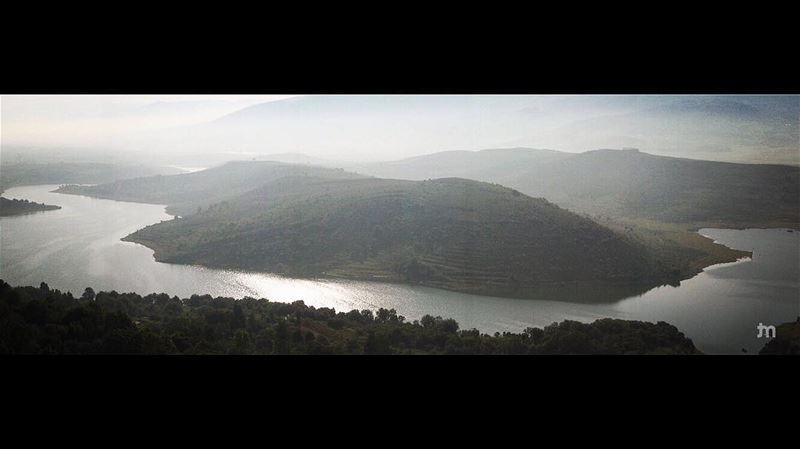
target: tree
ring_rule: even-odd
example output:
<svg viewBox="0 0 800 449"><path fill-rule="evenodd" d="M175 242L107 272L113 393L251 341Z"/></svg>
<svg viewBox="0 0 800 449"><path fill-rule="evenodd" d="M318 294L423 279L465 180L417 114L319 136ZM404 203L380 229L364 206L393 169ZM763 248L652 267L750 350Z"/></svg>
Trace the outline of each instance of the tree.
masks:
<svg viewBox="0 0 800 449"><path fill-rule="evenodd" d="M81 298L85 300L94 300L95 298L95 294L94 290L90 287L87 287L84 292Z"/></svg>
<svg viewBox="0 0 800 449"><path fill-rule="evenodd" d="M395 308L388 310L384 308L379 308L376 315L375 320L380 323L397 323L398 319Z"/></svg>
<svg viewBox="0 0 800 449"><path fill-rule="evenodd" d="M424 328L433 328L435 325L436 320L433 316L426 314L421 318L420 323Z"/></svg>
<svg viewBox="0 0 800 449"><path fill-rule="evenodd" d="M234 304L233 311L233 315L231 323L231 327L235 329L240 329L245 327L246 322L246 318L241 306L238 302Z"/></svg>
<svg viewBox="0 0 800 449"><path fill-rule="evenodd" d="M443 331L449 333L456 333L459 327L458 323L452 318L449 318L444 320L440 321L438 327Z"/></svg>

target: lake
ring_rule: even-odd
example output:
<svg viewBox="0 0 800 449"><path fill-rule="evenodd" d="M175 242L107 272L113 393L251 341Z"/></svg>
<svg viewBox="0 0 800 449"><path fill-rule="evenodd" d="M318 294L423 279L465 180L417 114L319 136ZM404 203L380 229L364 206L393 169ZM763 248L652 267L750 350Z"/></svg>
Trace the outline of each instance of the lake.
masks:
<svg viewBox="0 0 800 449"><path fill-rule="evenodd" d="M795 320L800 313L800 289L798 282L800 251L800 233L779 229L701 229L700 233L732 248L753 251L753 258L711 267L676 287L664 286L613 303L591 304L551 300L525 300L469 295L424 287L372 282L319 279L295 279L260 273L250 273L155 262L151 249L120 239L142 227L173 218L164 212L164 206L124 202L52 193L57 186L19 186L5 191L4 197L57 205L63 209L0 219L0 278L13 285L38 285L43 281L54 288L80 295L88 285L95 289L146 294L155 292L186 297L196 293L239 298L250 296L285 302L301 300L308 305L334 308L338 310L392 308L411 321L426 314L455 318L463 328L475 328L488 333L508 331L518 332L530 326L540 327L567 319L589 322L602 317L669 322L690 337L699 349L708 353L756 353L767 340L756 338L758 323L776 324Z"/></svg>

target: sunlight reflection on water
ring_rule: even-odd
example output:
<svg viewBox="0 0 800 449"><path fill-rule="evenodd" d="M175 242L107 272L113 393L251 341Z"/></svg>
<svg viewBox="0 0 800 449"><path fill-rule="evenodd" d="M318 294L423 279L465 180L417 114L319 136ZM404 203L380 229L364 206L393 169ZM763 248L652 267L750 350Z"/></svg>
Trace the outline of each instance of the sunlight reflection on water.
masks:
<svg viewBox="0 0 800 449"><path fill-rule="evenodd" d="M37 285L44 280L53 288L80 293L89 285L98 290L134 291L141 294L162 293L186 297L196 293L241 298L248 296L283 302L302 301L309 306L334 308L338 310L393 308L410 320L418 319L425 314L455 318L463 328L477 328L484 332L520 331L529 326L543 326L566 319L588 322L605 317L670 322L690 337L701 350L712 352L739 353L743 347L752 352L763 346L752 330L759 321L775 324L794 320L800 313L797 278L800 249L798 234L778 230L736 230L702 229L701 233L732 247L754 251L754 258L710 267L694 278L681 282L679 287L663 286L614 303L592 304L544 300L524 300L470 295L417 286L332 279L293 279L270 274L252 273L159 263L154 260L152 250L134 243L119 241L122 237L147 225L171 219L162 206L97 199L52 193L57 186L29 186L9 189L3 196L60 205L60 210L0 219L0 277L13 285Z"/></svg>

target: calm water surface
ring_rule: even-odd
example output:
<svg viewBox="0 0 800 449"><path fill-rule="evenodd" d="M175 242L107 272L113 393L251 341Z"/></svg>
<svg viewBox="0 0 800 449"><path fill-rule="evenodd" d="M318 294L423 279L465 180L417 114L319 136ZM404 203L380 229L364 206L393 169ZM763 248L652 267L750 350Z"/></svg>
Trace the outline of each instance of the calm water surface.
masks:
<svg viewBox="0 0 800 449"><path fill-rule="evenodd" d="M712 353L741 353L742 347L753 353L762 347L766 340L755 338L757 323L776 324L794 320L800 313L800 289L798 285L800 250L800 233L777 229L756 229L740 230L702 229L701 233L727 246L755 252L753 258L707 268L704 272L676 287L664 286L611 304L588 304L549 300L524 300L468 295L423 287L355 281L291 279L268 274L239 272L160 263L155 261L151 250L135 243L123 242L121 238L147 225L171 219L162 206L123 202L52 193L57 186L29 186L8 189L3 196L62 206L60 210L0 219L0 278L13 285L37 285L44 280L52 287L79 294L89 285L95 289L146 294L154 292L186 297L194 293L236 297L262 297L284 302L302 300L309 305L334 308L338 310L392 308L412 320L428 314L454 318L465 328L477 328L484 332L520 331L529 326L540 327L566 319L588 322L604 317L670 322L690 337L701 350Z"/></svg>

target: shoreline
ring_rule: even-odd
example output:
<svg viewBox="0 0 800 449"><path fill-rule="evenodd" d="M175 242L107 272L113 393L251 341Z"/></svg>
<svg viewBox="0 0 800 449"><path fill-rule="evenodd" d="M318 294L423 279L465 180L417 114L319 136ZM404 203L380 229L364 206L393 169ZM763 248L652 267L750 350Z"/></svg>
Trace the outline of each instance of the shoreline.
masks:
<svg viewBox="0 0 800 449"><path fill-rule="evenodd" d="M138 230L120 239L120 241L134 243L153 251L153 258L156 262L175 265L190 266L248 274L265 274L290 279L326 281L346 280L364 282L416 286L472 295L527 300L552 300L579 304L588 303L596 304L616 302L632 296L637 296L656 288L668 285L675 286L686 280L691 279L708 269L713 269L718 266L740 263L745 259L752 259L752 253L723 245L700 233L700 229L709 228L706 225L691 233L725 249L726 255L707 253L705 259L712 263L700 262L697 266L692 266L681 276L642 280L641 282L593 281L548 281L525 287L522 294L514 294L502 289L470 289L448 288L441 285L433 285L424 282L412 283L389 278L378 279L371 277L340 275L332 275L292 276L274 272L243 269L244 268L209 265L198 263L185 263L165 261L159 253L164 251L155 242L131 238ZM624 290L628 292L612 295L605 295L602 300L580 299L561 299L557 293L562 293L564 289L589 290L596 287ZM175 219L179 217L168 211L169 205L137 201L132 201L90 196L61 190L62 185L48 193L82 196L88 198L127 203L146 204L163 207L163 213ZM744 253L748 256L738 255L735 260L728 260L735 255L729 252ZM714 229L736 229L730 225ZM666 222L665 226L675 226Z"/></svg>

